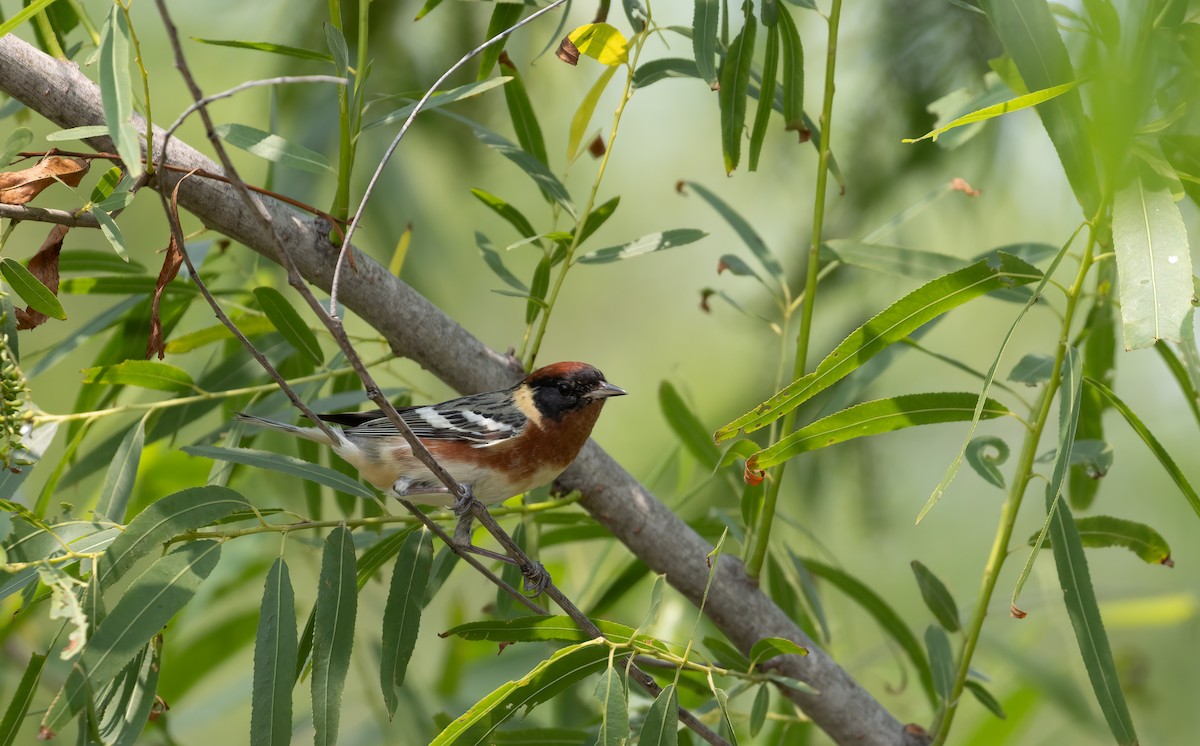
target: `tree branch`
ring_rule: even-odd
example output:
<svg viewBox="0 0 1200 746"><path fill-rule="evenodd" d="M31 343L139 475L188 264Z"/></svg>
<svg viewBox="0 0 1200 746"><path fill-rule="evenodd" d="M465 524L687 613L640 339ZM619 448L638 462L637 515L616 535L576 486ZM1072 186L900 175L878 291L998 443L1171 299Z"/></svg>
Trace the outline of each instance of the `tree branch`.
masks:
<svg viewBox="0 0 1200 746"><path fill-rule="evenodd" d="M785 688L781 690L838 743L916 746L929 742L920 728L906 728L795 625L745 574L742 564L732 557L722 557L704 612L744 652L765 636L784 636L810 649L809 657L783 656L776 671L811 684L821 694L809 695ZM520 376L506 356L489 348L375 261L351 247L356 281L340 284L341 300L388 339L394 353L413 359L456 390L466 392L503 388ZM580 489L586 510L693 603L699 604L708 574L705 558L712 547L591 441L574 464L558 481L564 489ZM179 204L197 216L208 228L226 235L275 261L279 258L271 248L278 237L304 279L328 291L338 250L326 241L328 228L271 200L261 201L272 226L266 229L230 186L209 180L190 179L179 189ZM62 128L103 123L100 90L71 63L55 61L11 34L0 39L0 88ZM165 161L181 167L218 171L217 165L177 139L169 144ZM155 189L173 189L179 175L160 171ZM107 137L90 138L92 148L113 150Z"/></svg>

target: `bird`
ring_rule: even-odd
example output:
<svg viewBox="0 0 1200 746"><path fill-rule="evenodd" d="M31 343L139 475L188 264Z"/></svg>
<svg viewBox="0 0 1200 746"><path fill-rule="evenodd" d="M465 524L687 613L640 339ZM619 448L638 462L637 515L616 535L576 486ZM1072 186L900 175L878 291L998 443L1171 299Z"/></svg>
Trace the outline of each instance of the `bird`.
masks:
<svg viewBox="0 0 1200 746"><path fill-rule="evenodd" d="M397 408L399 415L434 458L464 488L469 500L460 501L416 458L394 424L379 410L354 413L318 414L319 419L341 427L331 428L332 436L320 428L299 426L238 412L237 420L330 446L334 453L357 469L362 478L382 492L428 505L453 508L463 518L455 533L456 543L472 551L479 549L470 545L470 499L489 506L552 482L574 461L592 431L607 398L628 394L625 390L608 382L598 369L583 362L559 362L537 369L509 388L456 398L436 404ZM490 557L508 559L488 552L477 552Z"/></svg>

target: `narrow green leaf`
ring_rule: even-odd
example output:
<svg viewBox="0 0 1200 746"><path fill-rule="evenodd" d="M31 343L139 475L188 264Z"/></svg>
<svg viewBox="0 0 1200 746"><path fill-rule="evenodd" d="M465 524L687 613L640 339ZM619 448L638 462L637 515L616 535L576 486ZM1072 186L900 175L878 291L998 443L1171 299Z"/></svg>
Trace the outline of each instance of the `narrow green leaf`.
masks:
<svg viewBox="0 0 1200 746"><path fill-rule="evenodd" d="M687 181L684 186L693 191L713 207L734 230L762 265L769 275L781 283L786 280L781 264L749 222L715 194L698 183Z"/></svg>
<svg viewBox="0 0 1200 746"><path fill-rule="evenodd" d="M177 336L166 342L165 349L168 354L179 354L192 351L205 346L233 338L232 332L223 324L218 324ZM278 329L265 314L240 314L232 317L239 330L247 337L256 337L273 332Z"/></svg>
<svg viewBox="0 0 1200 746"><path fill-rule="evenodd" d="M494 7L484 39L488 39L513 26L521 17L524 8L522 4L497 2ZM476 81L483 81L489 77L505 46L505 40L501 39L486 48L480 55L480 60Z"/></svg>
<svg viewBox="0 0 1200 746"><path fill-rule="evenodd" d="M962 126L995 118L1005 114L1025 109L1052 100L1073 90L1079 84L1077 80L1018 96L1009 100L982 108L960 117L917 138L903 138L902 143L914 143L927 139L936 142L939 136L949 130Z"/></svg>
<svg viewBox="0 0 1200 746"><path fill-rule="evenodd" d="M296 666L297 640L294 594L287 565L281 556L273 562L266 579L255 640L250 738L252 743L264 746L285 746L292 742L292 674Z"/></svg>
<svg viewBox="0 0 1200 746"><path fill-rule="evenodd" d="M1179 387L1196 421L1200 425L1200 394L1187 367L1164 341L1160 341L1155 344L1156 350L1160 355ZM1085 373L1091 377L1103 381L1112 365L1111 359L1108 368L1103 370L1097 375L1086 369L1086 360L1085 363ZM1088 340L1092 340L1092 334L1089 334Z"/></svg>
<svg viewBox="0 0 1200 746"><path fill-rule="evenodd" d="M212 446L186 446L181 449L190 455L226 461L288 474L306 480L313 481L349 495L373 501L375 495L372 491L360 483L330 468L301 460L297 458L271 452L241 448L231 448Z"/></svg>
<svg viewBox="0 0 1200 746"><path fill-rule="evenodd" d="M190 375L182 369L172 365L156 361L138 360L128 360L112 365L83 369L83 384L129 385L169 392L176 392L189 389L195 389L195 384Z"/></svg>
<svg viewBox="0 0 1200 746"><path fill-rule="evenodd" d="M394 717L398 703L397 689L403 685L408 664L417 641L421 615L433 557L432 534L423 528L408 534L397 556L382 621L381 684L389 718Z"/></svg>
<svg viewBox="0 0 1200 746"><path fill-rule="evenodd" d="M728 695L723 689L716 687L711 676L709 678L711 690L715 697L722 716L722 722L726 726L725 731L729 738L729 742L734 746L738 746L737 734L732 719L728 704Z"/></svg>
<svg viewBox="0 0 1200 746"><path fill-rule="evenodd" d="M510 82L511 78L506 76L466 84L447 91L434 94L421 109L423 113L462 100L473 97ZM402 96L403 99L412 99L411 103L380 118L367 123L362 127L363 131L400 122L406 121L414 110L423 93L416 93Z"/></svg>
<svg viewBox="0 0 1200 746"><path fill-rule="evenodd" d="M1049 381L1053 371L1054 360L1053 356L1038 354L1027 354L1016 364L1008 376L1008 380L1014 382L1032 386Z"/></svg>
<svg viewBox="0 0 1200 746"><path fill-rule="evenodd" d="M0 263L0 272L18 296L34 310L54 319L65 320L67 316L61 303L54 293L39 280L24 266L10 257L5 257Z"/></svg>
<svg viewBox="0 0 1200 746"><path fill-rule="evenodd" d="M1114 737L1119 744L1137 744L1138 740L1120 684L1115 663L1096 599L1082 545L1069 508L1064 501L1052 513L1050 533L1056 565L1065 603L1096 699ZM1047 497L1048 510L1052 501L1048 492Z"/></svg>
<svg viewBox="0 0 1200 746"><path fill-rule="evenodd" d="M929 656L935 691L943 701L948 700L952 689L954 677L954 660L949 640L944 629L932 624L927 627L925 634L925 641Z"/></svg>
<svg viewBox="0 0 1200 746"><path fill-rule="evenodd" d="M620 197L616 196L595 208L588 214L580 231L577 245L581 245L602 226L603 226L614 213L620 203Z"/></svg>
<svg viewBox="0 0 1200 746"><path fill-rule="evenodd" d="M23 723L37 689L42 669L47 657L34 652L15 690L3 718L0 722L0 746L12 746Z"/></svg>
<svg viewBox="0 0 1200 746"><path fill-rule="evenodd" d="M220 555L220 543L215 541L198 541L183 545L156 561L136 579L100 624L82 653L82 665L88 676L87 682L80 676L70 677L44 717L42 726L56 732L85 705L85 688L90 681L93 685L113 679L126 665L175 614L190 602L202 582L215 567Z"/></svg>
<svg viewBox="0 0 1200 746"><path fill-rule="evenodd" d="M706 636L701 640L710 653L712 660L725 668L731 668L741 671L748 671L752 668L750 660L737 649L723 639L713 636Z"/></svg>
<svg viewBox="0 0 1200 746"><path fill-rule="evenodd" d="M659 392L659 403L668 424L687 450L701 465L711 470L715 468L721 457L720 452L712 442L709 431L689 407L672 383L665 380L660 383Z"/></svg>
<svg viewBox="0 0 1200 746"><path fill-rule="evenodd" d="M998 718L1003 720L1007 718L1004 708L998 700L979 682L974 680L969 679L965 681L965 686L985 708Z"/></svg>
<svg viewBox="0 0 1200 746"><path fill-rule="evenodd" d="M840 570L811 559L802 559L803 566L816 577L827 580L841 590L877 621L884 631L896 642L909 658L918 673L921 684L932 704L937 703L937 693L934 687L931 668L923 647L899 615L876 593L856 579Z"/></svg>
<svg viewBox="0 0 1200 746"><path fill-rule="evenodd" d="M648 709L639 736L637 746L678 746L678 695L675 683L665 686Z"/></svg>
<svg viewBox="0 0 1200 746"><path fill-rule="evenodd" d="M353 538L344 525L333 530L324 545L315 612L313 651L313 668L311 682L316 746L332 746L336 744L341 711L342 696L353 644L357 601L357 590Z"/></svg>
<svg viewBox="0 0 1200 746"><path fill-rule="evenodd" d="M573 161L579 155L592 118L601 96L615 75L617 67L611 66L605 69L587 92L574 113L568 130L567 157L568 162Z"/></svg>
<svg viewBox="0 0 1200 746"><path fill-rule="evenodd" d="M622 746L627 743L629 734L629 722L627 696L627 686L623 668L610 665L600 676L594 695L599 700L601 709L601 720L596 746Z"/></svg>
<svg viewBox="0 0 1200 746"><path fill-rule="evenodd" d="M108 273L130 275L145 275L147 271L146 267L138 262L119 258L106 251L92 250L65 250L60 254L59 267L60 273Z"/></svg>
<svg viewBox="0 0 1200 746"><path fill-rule="evenodd" d="M500 197L480 189L471 188L471 193L482 203L514 227L521 236L529 238L536 236L537 232L527 218L515 207ZM481 234L476 232L477 239Z"/></svg>
<svg viewBox="0 0 1200 746"><path fill-rule="evenodd" d="M447 746L451 744L474 744L486 742L499 725L523 708L527 710L557 695L581 680L608 667L609 650L601 638L559 649L549 658L541 662L519 680L507 682L477 702L464 714L452 722L431 742L431 746Z"/></svg>
<svg viewBox="0 0 1200 746"><path fill-rule="evenodd" d="M716 90L718 81L716 63L717 36L720 6L717 0L694 0L694 11L692 37L694 59L699 75L712 89Z"/></svg>
<svg viewBox="0 0 1200 746"><path fill-rule="evenodd" d="M1200 496L1167 451L1133 411L1110 389L1101 382L1090 378L1085 378L1085 383L1099 392L1123 417L1156 457L1183 494L1194 511L1200 516Z"/></svg>
<svg viewBox="0 0 1200 746"><path fill-rule="evenodd" d="M706 232L695 229L671 229L646 235L625 244L603 248L578 257L577 262L588 264L607 263L689 244L708 236Z"/></svg>
<svg viewBox="0 0 1200 746"><path fill-rule="evenodd" d="M943 583L924 564L914 559L911 564L920 592L925 603L939 623L949 632L955 632L959 630L960 624L957 606L952 595Z"/></svg>
<svg viewBox="0 0 1200 746"><path fill-rule="evenodd" d="M759 686L751 709L750 722L750 734L752 738L756 738L765 723L770 706L770 687L764 684Z"/></svg>
<svg viewBox="0 0 1200 746"><path fill-rule="evenodd" d="M527 151L543 163L548 164L548 157L542 131L523 81L516 67L508 60L502 57L499 61L501 73L511 78L510 82L503 88L507 106L519 144Z"/></svg>
<svg viewBox="0 0 1200 746"><path fill-rule="evenodd" d="M162 498L149 505L134 518L108 547L98 564L101 588L106 589L129 570L137 560L161 548L167 540L185 531L210 524L234 512L249 509L249 504L243 496L228 488L215 486L185 489Z"/></svg>
<svg viewBox="0 0 1200 746"><path fill-rule="evenodd" d="M1075 520L1076 528L1083 547L1091 548L1122 547L1134 552L1140 558L1147 563L1174 566L1169 545L1159 532L1145 524L1125 519L1108 516L1087 516ZM1029 544L1033 545L1037 538L1036 534L1030 537Z"/></svg>
<svg viewBox="0 0 1200 746"><path fill-rule="evenodd" d="M349 72L349 49L344 34L339 26L327 21L323 26L326 39L326 44L330 51L334 69L335 75L344 78L348 78Z"/></svg>
<svg viewBox="0 0 1200 746"><path fill-rule="evenodd" d="M800 454L857 438L889 432L914 426L970 420L974 417L978 395L968 392L912 394L861 403L816 421L796 431L756 454L748 462L748 469L766 469ZM981 420L1012 414L1004 405L988 398L980 415Z"/></svg>
<svg viewBox="0 0 1200 746"><path fill-rule="evenodd" d="M766 134L774 99L779 58L779 25L775 24L769 26L763 67L761 87L750 136L749 171L756 171ZM764 4L764 14L768 7Z"/></svg>
<svg viewBox="0 0 1200 746"><path fill-rule="evenodd" d="M144 171L138 134L131 120L133 112L133 99L132 84L129 68L130 46L130 31L125 14L120 6L114 5L110 10L107 20L102 30L99 52L99 81L105 120L109 135L132 180L140 178Z"/></svg>
<svg viewBox="0 0 1200 746"><path fill-rule="evenodd" d="M643 88L661 80L669 78L700 78L701 74L694 60L679 58L661 58L642 63L635 72L633 78L633 87L638 88Z"/></svg>
<svg viewBox="0 0 1200 746"><path fill-rule="evenodd" d="M476 244L487 265L497 277L524 295L528 295L530 291L505 265L501 256L493 247L487 236L477 230L475 234Z"/></svg>
<svg viewBox="0 0 1200 746"><path fill-rule="evenodd" d="M108 212L95 205L88 212L94 215L100 226L101 232L117 254L123 259L128 260L128 250L126 241L122 231ZM66 290L64 281L60 286L60 292L71 292ZM150 282L151 287L153 287L154 278L143 278Z"/></svg>
<svg viewBox="0 0 1200 746"><path fill-rule="evenodd" d="M105 125L88 125L60 130L47 134L44 138L50 142L80 140L109 135L109 128ZM121 167L114 167L119 171Z"/></svg>
<svg viewBox="0 0 1200 746"><path fill-rule="evenodd" d="M1129 350L1147 347L1159 340L1180 341L1192 314L1192 299L1195 292L1187 233L1180 211L1167 188L1152 189L1140 179L1134 179L1128 186L1118 191L1114 200L1112 226L1118 272L1120 305L1125 348Z"/></svg>
<svg viewBox="0 0 1200 746"><path fill-rule="evenodd" d="M9 133L3 145L0 145L0 164L7 164L15 157L17 153L27 149L33 139L33 133L28 127L17 127Z"/></svg>
<svg viewBox="0 0 1200 746"><path fill-rule="evenodd" d="M755 666L763 660L782 655L794 655L807 656L809 650L789 639L780 637L764 637L755 642L750 651L751 667Z"/></svg>
<svg viewBox="0 0 1200 746"><path fill-rule="evenodd" d="M215 126L214 130L217 136L231 145L271 162L313 174L327 174L334 170L324 156L310 149L287 140L280 136L246 125L234 123L227 123Z"/></svg>
<svg viewBox="0 0 1200 746"><path fill-rule="evenodd" d="M235 40L222 40L191 37L193 41L204 44L244 49L258 51L306 60L328 63L333 63L333 58L330 54L297 47L266 42Z"/></svg>
<svg viewBox="0 0 1200 746"><path fill-rule="evenodd" d="M981 5L1015 64L1028 90L1046 89L1072 82L1076 77L1066 48L1046 0L982 0ZM1093 216L1099 205L1099 189L1092 141L1088 138L1086 120L1078 91L1069 91L1038 107L1037 111L1049 136L1057 151L1067 177L1086 217Z"/></svg>
<svg viewBox="0 0 1200 746"><path fill-rule="evenodd" d="M124 684L125 688L118 706L111 705L105 710L101 725L101 736L114 746L134 746L139 740L142 732L150 721L150 715L157 701L156 695L161 664L161 636L150 641L128 666Z"/></svg>
<svg viewBox="0 0 1200 746"><path fill-rule="evenodd" d="M802 560L789 549L785 550L790 562L790 569L794 571L801 591L821 631L821 639L827 643L832 640L831 632L820 593L812 575ZM784 563L785 568L789 563Z"/></svg>
<svg viewBox="0 0 1200 746"><path fill-rule="evenodd" d="M1001 489L1005 489L1005 479L998 466L1006 462L1010 452L1008 445L1003 439L995 436L980 436L970 440L965 451L965 457L969 465L986 481Z"/></svg>
<svg viewBox="0 0 1200 746"><path fill-rule="evenodd" d="M802 132L809 130L817 132L806 123L804 112L804 56L802 44L795 22L788 10L784 9L779 12L777 26L781 31L782 65L781 75L782 91L781 112L784 118L786 131ZM831 157L831 170L836 168Z"/></svg>
<svg viewBox="0 0 1200 746"><path fill-rule="evenodd" d="M147 414L124 437L107 472L95 510L95 515L99 518L120 524L124 522L127 505L134 486L143 447Z"/></svg>
<svg viewBox="0 0 1200 746"><path fill-rule="evenodd" d="M275 327L284 337L290 343L316 365L322 365L324 361L324 354L314 333L283 295L279 291L267 286L256 287L253 292L262 310Z"/></svg>
<svg viewBox="0 0 1200 746"><path fill-rule="evenodd" d="M589 639L569 617L561 615L544 616L525 616L504 620L500 619L466 623L454 627L441 634L442 637L456 636L466 640L477 640L499 642L539 642L544 641L573 642L585 642ZM634 628L622 624L601 619L592 619L605 638L616 644L631 644L642 645L662 651L669 651L667 645L644 634L638 634Z"/></svg>
<svg viewBox="0 0 1200 746"><path fill-rule="evenodd" d="M550 256L544 256L538 264L531 282L526 310L525 321L527 325L532 324L536 319L541 310L546 305L544 299L549 289L551 262Z"/></svg>
<svg viewBox="0 0 1200 746"><path fill-rule="evenodd" d="M757 24L751 4L744 5L745 15L745 25L731 43L725 56L720 75L719 101L724 165L727 174L731 174L739 165L742 139L744 135L747 101L747 91L753 62Z"/></svg>

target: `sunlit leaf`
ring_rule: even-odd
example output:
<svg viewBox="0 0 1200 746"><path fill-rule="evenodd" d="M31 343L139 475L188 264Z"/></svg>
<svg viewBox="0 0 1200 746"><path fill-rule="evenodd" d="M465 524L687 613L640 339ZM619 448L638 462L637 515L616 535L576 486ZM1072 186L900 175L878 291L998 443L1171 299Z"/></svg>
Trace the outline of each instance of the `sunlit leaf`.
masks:
<svg viewBox="0 0 1200 746"><path fill-rule="evenodd" d="M48 288L24 266L10 257L5 257L0 262L0 272L16 294L34 310L54 319L65 320L67 316L62 304L52 291Z"/></svg>
<svg viewBox="0 0 1200 746"><path fill-rule="evenodd" d="M92 367L83 370L83 384L129 385L169 392L176 392L195 388L195 383L187 372L179 367L157 361L135 360L129 360L113 365Z"/></svg>
<svg viewBox="0 0 1200 746"><path fill-rule="evenodd" d="M603 93L613 78L617 68L609 66L598 78L585 95L573 115L568 131L567 160L572 161L578 156L600 98Z"/></svg>
<svg viewBox="0 0 1200 746"><path fill-rule="evenodd" d="M1078 85L1080 81L1073 81L1024 94L1006 101L985 107L960 117L917 138L903 139L902 143L914 143L928 138L936 142L939 136L951 129L1001 116L1005 114L1025 109L1051 100L1072 90Z"/></svg>
<svg viewBox="0 0 1200 746"><path fill-rule="evenodd" d="M606 23L592 23L577 28L566 37L573 43L581 54L592 58L607 66L616 66L628 62L628 41L615 27Z"/></svg>

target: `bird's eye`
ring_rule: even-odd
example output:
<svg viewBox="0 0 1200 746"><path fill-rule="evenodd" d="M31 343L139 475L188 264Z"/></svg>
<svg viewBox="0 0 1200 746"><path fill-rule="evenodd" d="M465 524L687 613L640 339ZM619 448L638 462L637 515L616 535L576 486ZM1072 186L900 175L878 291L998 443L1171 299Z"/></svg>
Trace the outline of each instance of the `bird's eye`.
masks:
<svg viewBox="0 0 1200 746"><path fill-rule="evenodd" d="M557 389L560 394L565 397L570 397L574 394L571 385L566 382L561 382L557 385Z"/></svg>

